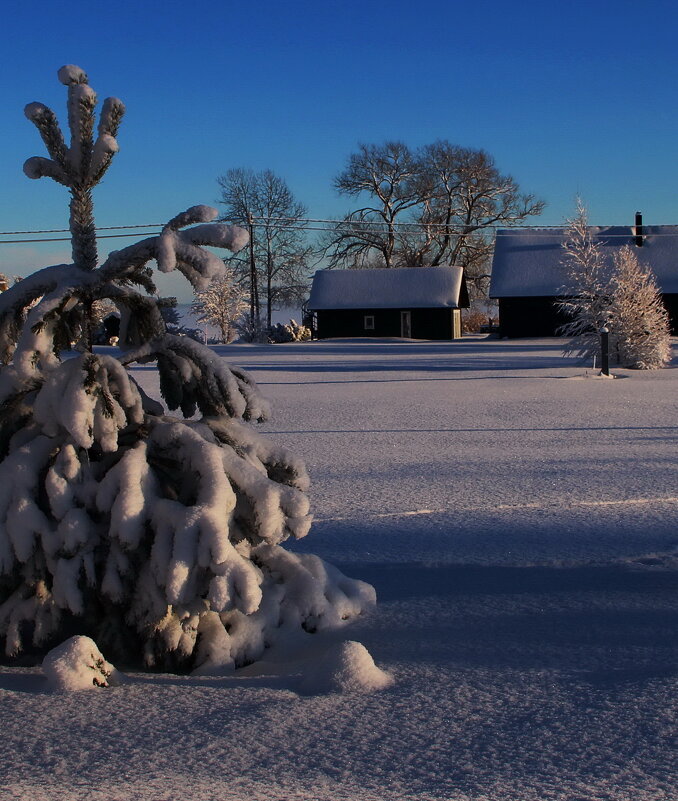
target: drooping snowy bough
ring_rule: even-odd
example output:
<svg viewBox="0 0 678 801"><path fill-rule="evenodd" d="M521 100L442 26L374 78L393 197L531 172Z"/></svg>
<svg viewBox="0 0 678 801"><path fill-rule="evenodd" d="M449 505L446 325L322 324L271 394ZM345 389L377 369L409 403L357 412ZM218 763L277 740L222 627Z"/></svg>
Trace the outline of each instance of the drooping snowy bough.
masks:
<svg viewBox="0 0 678 801"><path fill-rule="evenodd" d="M8 655L50 646L73 634L88 635L117 662L177 669L221 670L256 660L270 643L291 630L313 631L342 624L375 602L371 586L350 580L315 556L291 554L280 546L286 539L303 537L309 530L308 476L302 461L258 435L249 423L265 420L269 409L251 378L190 339L166 334L148 265L154 259L161 271L180 270L197 290L223 271L223 261L203 246L239 249L247 242L247 232L233 226L211 223L217 210L196 205L171 220L159 235L113 253L98 267L91 189L101 179L118 147L115 137L125 108L118 99L106 99L94 139L95 95L79 67L67 66L58 72L68 91L68 119L72 137L67 147L54 113L42 104L30 103L25 113L38 128L51 158L29 158L24 169L29 178L48 176L69 188L74 264L44 268L0 295L0 548L0 631ZM91 306L102 298L112 301L121 313L120 358L91 352ZM168 415L161 403L148 397L127 370L131 364L157 361L162 395L169 410L180 410L182 417Z"/></svg>

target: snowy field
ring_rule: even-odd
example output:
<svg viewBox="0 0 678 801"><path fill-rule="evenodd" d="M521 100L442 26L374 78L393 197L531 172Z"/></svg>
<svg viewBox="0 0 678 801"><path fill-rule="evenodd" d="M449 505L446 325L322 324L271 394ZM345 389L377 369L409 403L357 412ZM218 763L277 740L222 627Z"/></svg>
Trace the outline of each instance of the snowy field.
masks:
<svg viewBox="0 0 678 801"><path fill-rule="evenodd" d="M561 356L559 340L503 341L468 338L456 343L344 340L269 346L228 345L218 349L230 362L250 369L275 408L273 419L262 428L306 460L311 474L315 522L308 537L292 547L315 553L377 587L377 611L334 636L362 642L396 681L390 688L369 694L309 694L300 677L312 671L313 655L297 663L274 662L224 679L132 674L130 683L115 689L66 694L48 693L39 668L0 668L1 759L0 799L120 801L398 801L406 799L461 801L653 801L678 798L677 716L678 691L678 369L644 373L618 370L616 380L600 380ZM135 371L149 390L157 380L153 370ZM328 647L332 638L308 637L316 653Z"/></svg>

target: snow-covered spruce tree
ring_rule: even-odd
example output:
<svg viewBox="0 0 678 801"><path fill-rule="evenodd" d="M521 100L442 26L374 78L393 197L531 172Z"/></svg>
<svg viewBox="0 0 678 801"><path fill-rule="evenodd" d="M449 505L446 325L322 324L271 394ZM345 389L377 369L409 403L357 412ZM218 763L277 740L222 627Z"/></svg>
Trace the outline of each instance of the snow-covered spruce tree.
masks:
<svg viewBox="0 0 678 801"><path fill-rule="evenodd" d="M247 240L246 232L228 225L207 224L218 212L199 205L172 219L159 234L112 254L98 267L91 189L102 177L118 147L115 137L124 109L119 99L106 99L94 139L95 96L82 69L66 65L58 76L68 88L68 120L72 137L67 147L53 111L38 103L27 105L26 114L38 128L51 158L29 158L24 167L29 177L49 176L70 189L73 264L43 268L0 295L0 539L0 635L10 656L29 648L47 648L73 634L91 635L110 657L126 664L205 670L224 669L256 660L270 643L294 629L310 631L339 624L356 615L375 600L371 586L348 579L315 556L290 554L279 545L289 537L303 537L309 529L308 477L301 461L258 435L246 421L264 420L269 410L248 374L225 364L208 349L187 338L167 335L156 298L137 292L135 286L154 292L148 263L155 258L161 271L179 269L198 290L223 271L223 262L202 245L238 250ZM87 351L62 355L87 326L92 302L110 298L121 312L120 358ZM147 396L127 369L131 364L157 360L162 394L169 410L179 409L184 417L167 416L161 404Z"/></svg>
<svg viewBox="0 0 678 801"><path fill-rule="evenodd" d="M670 359L670 326L667 312L663 304L654 276L649 268L639 263L636 253L630 246L626 245L614 253L614 271L610 284L609 326L614 338L617 360L621 366L639 369L653 369L665 366Z"/></svg>
<svg viewBox="0 0 678 801"><path fill-rule="evenodd" d="M610 272L599 244L595 241L588 223L588 215L582 201L578 197L576 214L569 222L563 249L562 265L565 277L560 293L565 298L556 305L571 319L559 329L558 334L572 338L565 348L565 355L575 355L587 360L596 359L600 364L600 329L608 324L610 300L609 276Z"/></svg>
<svg viewBox="0 0 678 801"><path fill-rule="evenodd" d="M237 282L234 269L230 265L225 264L223 274L213 279L206 288L197 292L191 308L198 321L216 326L220 330L221 342L228 343L232 342L237 336L237 325L247 308L244 294Z"/></svg>

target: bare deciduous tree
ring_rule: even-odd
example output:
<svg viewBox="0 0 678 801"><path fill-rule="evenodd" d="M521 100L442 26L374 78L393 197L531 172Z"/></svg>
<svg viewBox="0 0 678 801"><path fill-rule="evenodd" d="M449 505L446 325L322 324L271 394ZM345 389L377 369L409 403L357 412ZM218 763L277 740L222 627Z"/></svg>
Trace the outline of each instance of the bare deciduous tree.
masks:
<svg viewBox="0 0 678 801"><path fill-rule="evenodd" d="M335 180L335 188L344 195L368 198L365 206L349 213L336 227L326 244L331 266L364 267L411 267L456 264L464 267L471 282L476 282L481 290L487 283L492 246L491 228L496 225L513 225L543 210L544 204L530 195L521 194L514 179L499 172L492 157L484 151L460 147L443 140L413 151L401 142L387 142L382 145L360 145L358 153L350 155L347 167Z"/></svg>
<svg viewBox="0 0 678 801"><path fill-rule="evenodd" d="M308 282L307 271L311 248L305 241L305 233L295 221L305 217L308 209L296 200L285 181L269 170L258 172L242 169L231 169L217 179L221 189L221 203L223 207L223 218L250 228L251 242L243 252L229 260L243 283L249 286L251 321L258 321L261 315L260 296L265 295L267 326L270 327L272 310L278 306L303 300Z"/></svg>
<svg viewBox="0 0 678 801"><path fill-rule="evenodd" d="M377 266L390 267L397 266L397 253L400 236L396 226L406 213L421 201L420 175L416 158L407 146L400 142L386 142L382 146L359 144L359 151L351 155L347 167L336 178L334 184L339 193L353 197L367 196L369 204L350 213L338 224L331 238L329 254L331 266L346 266L356 268Z"/></svg>

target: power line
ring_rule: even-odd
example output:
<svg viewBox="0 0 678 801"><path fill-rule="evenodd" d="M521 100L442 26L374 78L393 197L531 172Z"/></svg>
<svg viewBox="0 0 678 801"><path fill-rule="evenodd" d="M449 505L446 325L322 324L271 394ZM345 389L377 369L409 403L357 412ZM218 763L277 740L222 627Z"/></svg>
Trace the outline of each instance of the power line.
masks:
<svg viewBox="0 0 678 801"><path fill-rule="evenodd" d="M323 223L335 226L343 224L350 225L373 225L386 226L387 222L376 220L363 220L291 217L279 217L253 216L252 220L261 220L265 224L276 222ZM543 231L566 230L571 226L566 222L561 224L525 223L514 226L509 226L505 223L495 223L481 227L485 230L489 229L499 231L507 235L527 230L537 233ZM448 223L442 223L408 221L410 222L392 222L393 227L406 226L420 228L452 228ZM607 229L625 227L618 225L597 225L588 227L591 229ZM652 233L651 236L675 236L678 232L678 226L670 226L677 228L676 233L672 234ZM650 227L668 227L655 225L653 226L642 226L646 229ZM610 234L610 236L624 236L627 234ZM635 226L626 226L631 230Z"/></svg>
<svg viewBox="0 0 678 801"><path fill-rule="evenodd" d="M425 223L412 221L387 223L376 220L329 220L306 218L260 217L253 217L254 227L262 228L277 223L276 227L285 230L313 230L317 231L334 230L339 226L359 227L363 230L383 231L384 228L407 229L405 233L434 228L449 229L449 225L442 223ZM70 233L69 229L46 229L42 230L6 231L0 231L0 236L38 235L56 233ZM122 230L146 228L163 228L164 224L145 224L143 225L109 226L96 227L96 231L111 230ZM133 234L114 234L107 237L112 238L118 236L129 236ZM61 241L54 239L39 239L29 241ZM493 229L498 226L493 225L483 227ZM106 238L105 234L97 238Z"/></svg>
<svg viewBox="0 0 678 801"><path fill-rule="evenodd" d="M63 229L25 230L27 231L1 231L0 236L19 235L26 235L52 233L69 233L70 229L61 228ZM116 230L127 229L152 228L163 227L163 224L144 224L142 225L106 226L99 226L94 230Z"/></svg>
<svg viewBox="0 0 678 801"><path fill-rule="evenodd" d="M259 227L277 222L289 224L296 224L308 230L335 230L340 226L363 226L370 227L376 231L382 231L386 228L392 227L396 229L405 228L415 230L436 229L449 230L453 227L447 223L410 221L400 222L394 221L390 223L386 221L375 219L368 220L362 219L335 219L317 218L252 216L252 220L260 222ZM556 228L568 229L568 224L548 226L542 225L531 225L527 224L518 226L522 229L527 228L549 229ZM496 230L506 227L506 223L494 223L473 229ZM323 224L332 228L325 227L319 228L307 225L309 223Z"/></svg>
<svg viewBox="0 0 678 801"><path fill-rule="evenodd" d="M649 231L645 228L641 233L637 234L632 230L624 233L608 233L604 230L594 232L594 236L604 239L624 238L622 239L634 238L641 235L643 239L663 237L678 237L678 226L670 226L677 229L673 232L657 233ZM496 232L497 237L513 237L521 236L537 238L550 238L556 233L564 233L568 229L565 227L561 228L551 227L551 230L542 232L536 231L523 231L519 229L501 229Z"/></svg>
<svg viewBox="0 0 678 801"><path fill-rule="evenodd" d="M44 238L30 239L0 240L0 244L20 244L31 243L54 242L62 242L71 241L71 236L67 237ZM97 236L97 239L105 239L129 237L135 237L140 235L138 233L123 233L121 234L116 234ZM155 232L148 232L145 234L140 234L143 236L152 236L156 235Z"/></svg>
<svg viewBox="0 0 678 801"><path fill-rule="evenodd" d="M449 225L444 223L409 221L387 223L386 221L295 217L252 216L256 228L276 223L281 223L283 228L294 227L310 230L333 230L338 226L363 226L382 231L384 227L405 228L416 230L435 228L449 229ZM60 229L45 229L10 231L0 231L0 236L37 235L56 233L71 233L68 228ZM163 228L165 224L161 223L155 224L144 224L109 226L96 226L97 231L112 230L126 230L146 228ZM562 226L531 226L525 225L520 228L556 228ZM498 223L482 227L488 229L497 229L501 227Z"/></svg>
<svg viewBox="0 0 678 801"><path fill-rule="evenodd" d="M565 232L568 228L567 224L546 226L534 224L511 227L498 223L479 227L467 232L454 231L447 223L427 223L414 221L389 223L376 220L362 220L295 217L274 217L256 216L252 218L253 227L260 228L275 225L279 230L328 232L339 231L343 228L348 234L352 228L365 234L382 233L390 228L400 235L412 234L439 229L454 235L472 234L479 230L494 231L497 236L551 237L555 233ZM0 237L28 236L32 238L18 239L0 239L0 244L35 244L43 242L55 242L70 241L70 231L66 228L13 231L1 231ZM98 234L96 239L110 239L137 236L153 236L158 234L157 230L146 231L140 234L139 229L162 229L165 224L150 224L140 224L96 227L96 231L119 231L124 233ZM627 238L635 235L631 225L628 233L607 233L604 228L614 228L620 226L591 226L602 238ZM649 232L646 227L644 235L654 237L677 236L678 232ZM43 234L67 233L66 237L44 237Z"/></svg>

